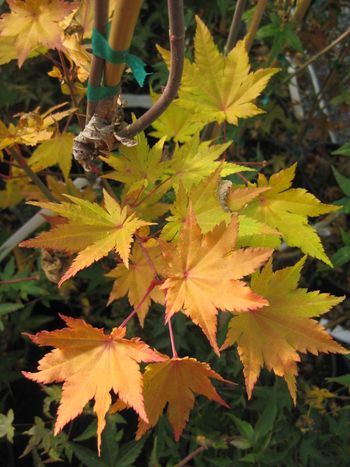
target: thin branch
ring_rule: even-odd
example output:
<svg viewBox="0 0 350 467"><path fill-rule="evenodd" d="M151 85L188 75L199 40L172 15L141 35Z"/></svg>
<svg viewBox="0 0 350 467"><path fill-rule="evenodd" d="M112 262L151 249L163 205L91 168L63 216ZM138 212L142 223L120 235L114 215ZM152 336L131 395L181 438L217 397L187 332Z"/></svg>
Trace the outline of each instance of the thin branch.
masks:
<svg viewBox="0 0 350 467"><path fill-rule="evenodd" d="M0 280L0 285L14 284L24 282L36 281L40 279L40 276L38 275L34 275L34 276L22 278L18 278L5 280Z"/></svg>
<svg viewBox="0 0 350 467"><path fill-rule="evenodd" d="M133 123L128 126L117 134L121 137L131 138L147 127L157 118L163 113L177 95L178 90L180 85L183 68L184 56L184 19L183 0L168 0L168 9L170 33L170 42L171 60L168 80L165 88L161 96L158 100L149 110Z"/></svg>
<svg viewBox="0 0 350 467"><path fill-rule="evenodd" d="M75 93L74 85L71 80L69 74L65 61L65 59L63 54L58 48L58 52L61 64L63 71L64 78L67 83L69 89L72 102L74 107L78 108L78 105ZM84 124L82 119L78 111L76 114L78 121L80 127L83 128Z"/></svg>
<svg viewBox="0 0 350 467"><path fill-rule="evenodd" d="M263 15L265 11L267 4L267 0L258 0L257 6L256 6L253 18L249 26L248 32L246 40L246 48L247 52L249 52L258 29Z"/></svg>
<svg viewBox="0 0 350 467"><path fill-rule="evenodd" d="M94 26L97 31L104 35L106 34L107 28L108 14L109 4L109 0L94 0ZM92 86L98 86L101 84L105 63L104 59L103 59L94 55L92 57L91 69L89 77L89 84ZM96 101L88 101L87 106L86 124L90 120L95 111L96 105Z"/></svg>
<svg viewBox="0 0 350 467"><path fill-rule="evenodd" d="M178 463L177 463L175 467L183 467L187 465L190 461L203 452L209 448L206 446L200 446L188 455L182 460Z"/></svg>
<svg viewBox="0 0 350 467"><path fill-rule="evenodd" d="M9 153L16 161L21 167L26 174L39 189L48 200L54 202L59 202L52 194L46 186L36 174L32 170L27 163L24 157L20 153L13 149L9 147Z"/></svg>
<svg viewBox="0 0 350 467"><path fill-rule="evenodd" d="M238 34L242 16L245 6L246 0L237 0L237 1L233 18L231 24L228 37L226 43L224 50L224 53L226 56L235 45L237 41Z"/></svg>
<svg viewBox="0 0 350 467"><path fill-rule="evenodd" d="M284 81L285 82L289 81L290 79L306 69L309 65L320 58L320 57L328 52L340 43L350 35L350 28L349 28L330 44L310 58L293 73L288 76Z"/></svg>

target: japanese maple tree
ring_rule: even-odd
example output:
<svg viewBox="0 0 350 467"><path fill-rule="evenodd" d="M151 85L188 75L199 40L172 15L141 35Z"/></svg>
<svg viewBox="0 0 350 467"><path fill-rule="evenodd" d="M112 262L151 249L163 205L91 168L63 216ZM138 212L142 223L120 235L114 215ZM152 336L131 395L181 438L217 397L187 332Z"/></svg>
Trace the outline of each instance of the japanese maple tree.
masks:
<svg viewBox="0 0 350 467"><path fill-rule="evenodd" d="M256 182L247 180L243 173L255 176L254 169L232 159L231 141L227 141L226 127L265 112L257 101L272 79L278 80L278 68L262 67L251 71L246 39L241 40L226 54L220 52L203 20L197 17L193 60L185 59L182 77L172 89L171 99L151 92L155 103L146 118L127 123L123 119L118 83L113 81L108 67L121 74L126 62L137 77L141 66L125 52L122 59L114 58L118 50L127 50L130 44L120 43L113 27L127 2L117 1L108 44L102 47L86 12L88 2L70 2L62 0L8 0L9 11L0 20L0 38L13 41L10 56L17 59L19 68L33 54L45 53L49 49L57 50L61 65L51 70L51 76L63 81L62 90L71 95L72 109L62 110L57 106L44 113L36 109L7 125L0 122L1 147L10 161L17 161L5 188L0 194L1 208L12 206L25 199L31 204L49 211L51 228L21 243L22 247L64 252L69 263L58 282L58 288L67 281L79 280L79 272L96 262L102 262L107 276L114 280L106 306L126 296L133 310L109 331L94 327L85 320L61 315L67 326L62 329L27 335L37 345L54 347L40 360L37 372L23 372L24 376L39 383L64 383L55 429L55 433L80 414L91 399L97 418L97 442L99 451L107 412L132 408L139 417L136 439L156 425L165 410L177 440L182 436L197 394L230 409L212 383L234 384L192 355L178 355L171 319L181 312L203 333L203 338L220 358L220 351L235 352L234 343L241 360L249 399L263 366L284 378L295 403L297 366L301 353L346 353L345 349L331 338L315 318L341 302L342 298L297 287L305 256L293 266L275 270L272 265L282 241L327 264L331 263L309 218L332 212L337 207L323 203L304 189L292 187L296 164L271 175L258 174ZM142 325L152 318L152 301L163 309L162 325L168 327L170 355L164 355L137 337L126 338L126 326L135 315ZM169 11L178 15L177 20L171 17L171 51L157 47L171 72L180 76L182 69L174 71L177 42L183 40L173 28L181 28L182 2L169 0ZM72 153L82 166L98 177L98 188L75 190ZM87 75L90 70L89 105L94 109L77 137L70 123L76 114L81 119L80 111L85 89L82 85ZM219 317L225 313L230 315L226 339L218 343L217 332ZM50 166L57 166L57 181L41 180L40 172ZM142 130L150 123L157 141L152 146ZM97 66L96 56L108 63L104 75ZM211 130L213 122L221 136L219 140ZM135 27L130 18L129 33ZM74 31L77 26L81 28L79 37ZM93 58L90 48L92 34Z"/></svg>

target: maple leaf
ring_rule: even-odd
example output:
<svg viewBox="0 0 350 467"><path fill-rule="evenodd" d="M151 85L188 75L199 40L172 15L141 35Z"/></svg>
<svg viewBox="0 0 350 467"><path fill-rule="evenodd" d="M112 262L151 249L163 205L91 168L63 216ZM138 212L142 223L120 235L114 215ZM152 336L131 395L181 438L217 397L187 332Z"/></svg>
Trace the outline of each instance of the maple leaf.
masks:
<svg viewBox="0 0 350 467"><path fill-rule="evenodd" d="M19 246L26 247L39 247L70 252L79 252L72 264L60 280L59 286L65 281L76 274L80 270L85 268L107 255L110 251L115 250L120 256L127 267L133 234L141 227L150 224L137 218L134 213L128 214L127 207L121 208L117 201L104 190L104 208L95 203L75 197L66 195L72 203L31 202L31 204L48 209L68 219L68 223L59 225L48 232L44 232L35 238L22 242Z"/></svg>
<svg viewBox="0 0 350 467"><path fill-rule="evenodd" d="M175 313L182 310L195 324L200 326L216 353L218 353L218 347L216 341L216 324L218 309L230 311L244 311L260 308L268 303L265 299L253 293L251 289L239 279L250 274L271 255L272 250L263 248L234 249L237 235L238 225L235 216L227 227L225 223L220 224L211 232L205 235L202 234L191 207L178 240L177 244L160 244L165 260L165 266L160 272L166 279L160 288L166 290L166 321Z"/></svg>
<svg viewBox="0 0 350 467"><path fill-rule="evenodd" d="M295 175L296 164L271 176L269 182L263 174L259 174L258 179L258 187L269 187L269 190L259 195L258 199L252 201L245 208L241 210L242 214L249 216L272 227L277 229L282 234L283 238L289 246L294 246L300 248L304 253L322 260L327 264L331 266L329 259L325 253L319 237L316 232L308 223L307 217L315 217L338 209L338 207L333 205L323 204L316 198L304 189L298 188L296 189L290 188Z"/></svg>
<svg viewBox="0 0 350 467"><path fill-rule="evenodd" d="M61 181L50 175L46 176L46 183L50 191L54 197L60 201L64 202L68 199L64 195L69 195L91 201L95 201L97 193L88 185L83 188L79 188L74 184L72 180L68 179L65 182ZM26 199L30 200L46 202L47 199L36 185L32 185L24 190L25 191Z"/></svg>
<svg viewBox="0 0 350 467"><path fill-rule="evenodd" d="M20 118L16 125L11 123L7 128L0 120L0 150L16 143L32 146L49 139L52 137L54 131L51 127L59 121L69 115L75 112L75 108L70 109L58 112L54 111L67 104L63 103L49 109L49 110L42 114L40 114L38 108L31 112L17 114Z"/></svg>
<svg viewBox="0 0 350 467"><path fill-rule="evenodd" d="M223 162L218 159L231 144L231 142L220 144L212 144L212 141L201 141L198 132L188 141L185 144L176 146L169 164L169 171L173 176L173 184L176 188L181 182L186 190L188 191L195 185L211 174L221 166L223 166L222 175L224 176L243 171L250 171L253 169L231 163Z"/></svg>
<svg viewBox="0 0 350 467"><path fill-rule="evenodd" d="M202 395L226 407L229 407L216 391L209 378L212 378L224 382L232 383L222 378L219 374L212 370L208 364L200 362L192 358L187 357L183 358L172 358L160 363L149 364L145 369L144 378L144 401L149 423L139 418L139 421L136 439L140 439L147 430L156 425L167 403L167 414L171 425L174 431L176 441L178 441L184 429L189 417L190 412L193 407L195 399L195 394Z"/></svg>
<svg viewBox="0 0 350 467"><path fill-rule="evenodd" d="M128 294L129 302L134 308L142 302L137 314L141 325L143 327L145 317L149 309L152 300L162 304L164 303L164 292L160 291L158 286L154 287L145 300L143 300L152 283L156 278L155 272L152 268L152 264L159 263L162 257L160 249L154 246L150 247L146 245L141 246L136 243L133 247L130 257L130 261L129 268L126 268L124 264L120 264L114 269L107 274L107 276L116 279L109 297L108 304Z"/></svg>
<svg viewBox="0 0 350 467"><path fill-rule="evenodd" d="M65 132L65 133L57 135L51 139L41 144L33 153L29 161L29 164L33 171L37 172L53 165L58 164L64 176L65 180L67 180L71 167L72 161L72 152L74 136L72 133Z"/></svg>
<svg viewBox="0 0 350 467"><path fill-rule="evenodd" d="M125 339L125 328L113 328L110 334L105 334L103 330L92 326L83 320L60 315L66 324L66 328L49 332L41 331L35 335L25 334L36 344L42 346L51 346L56 348L40 359L37 373L23 372L24 376L31 380L41 383L64 382L63 389L55 426L55 434L59 433L66 424L78 416L82 411L84 407L91 399L95 400L94 409L98 419L97 432L98 448L100 452L101 434L105 425L105 416L111 404L111 389L123 401L133 408L143 420L148 421L144 406L142 392L143 382L138 363L143 362L159 362L165 359L138 338Z"/></svg>
<svg viewBox="0 0 350 467"><path fill-rule="evenodd" d="M226 339L221 349L225 349L237 342L239 355L244 367L244 374L249 399L261 369L264 365L277 375L285 378L292 397L295 403L296 397L296 387L295 378L297 374L297 362L301 361L298 352L304 353L309 352L316 355L320 352L327 352L348 353L343 347L334 341L318 322L309 318L324 314L333 306L341 302L345 297L336 297L316 291L309 292L305 289L297 289L301 270L305 261L305 257L293 266L273 272L270 260L261 272L254 275L251 282L252 289L255 293L260 294L268 300L269 305L253 312L242 313L231 319Z"/></svg>
<svg viewBox="0 0 350 467"><path fill-rule="evenodd" d="M114 171L106 174L102 177L125 183L127 193L153 186L155 181L161 178L167 167L168 163L162 160L163 147L165 140L164 138L160 140L151 148L149 147L144 133L142 132L135 137L137 144L131 147L123 146L119 149L119 154L100 158L114 169Z"/></svg>
<svg viewBox="0 0 350 467"><path fill-rule="evenodd" d="M183 225L190 203L201 231L205 234L212 230L214 227L222 222L229 223L232 217L231 213L226 211L220 203L218 195L218 186L220 179L220 166L213 174L206 178L200 183L192 188L188 194L181 183L179 187L176 191L176 200L171 206L171 216L169 216L161 234L161 238L167 240L172 240L176 238Z"/></svg>
<svg viewBox="0 0 350 467"><path fill-rule="evenodd" d="M200 19L196 17L197 25L195 39L195 62L191 64L188 59L185 59L184 71L179 92L180 104L193 110L203 119L207 122L215 121L219 123L226 121L237 126L238 118L248 118L263 113L253 102L264 89L272 76L280 70L276 68L265 68L250 73L249 59L244 41L239 41L227 56L220 54L208 29ZM158 48L165 61L169 64L169 55Z"/></svg>
<svg viewBox="0 0 350 467"><path fill-rule="evenodd" d="M18 65L20 68L31 51L41 45L50 48L55 48L62 49L62 44L63 32L58 23L71 13L79 5L73 2L69 3L62 0L7 0L12 12L3 14L0 20L0 35L12 37L15 43L18 60Z"/></svg>
<svg viewBox="0 0 350 467"><path fill-rule="evenodd" d="M193 118L193 110L183 108L179 99L174 99L166 110L152 124L154 131L150 132L150 135L160 139L165 136L166 140L172 139L176 142L181 143L189 141L193 135L199 132L205 125L205 121L199 117ZM151 90L150 94L153 102L155 102L159 99L159 95L155 93Z"/></svg>

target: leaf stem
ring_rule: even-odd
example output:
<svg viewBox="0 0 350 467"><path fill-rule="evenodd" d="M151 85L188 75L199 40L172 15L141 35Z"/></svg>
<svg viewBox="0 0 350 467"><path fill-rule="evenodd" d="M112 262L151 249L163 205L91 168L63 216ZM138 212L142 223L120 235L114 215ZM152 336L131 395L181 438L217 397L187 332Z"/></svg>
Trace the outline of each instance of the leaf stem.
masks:
<svg viewBox="0 0 350 467"><path fill-rule="evenodd" d="M184 17L183 0L168 0L168 9L170 36L170 42L171 60L169 74L167 84L162 94L155 104L137 120L126 127L125 129L118 133L118 136L130 138L146 128L157 118L163 113L177 95L181 80L184 60Z"/></svg>
<svg viewBox="0 0 350 467"><path fill-rule="evenodd" d="M171 320L171 318L170 317L167 323L168 325L170 339L172 351L173 358L178 358L178 355L176 349L174 337L172 325Z"/></svg>
<svg viewBox="0 0 350 467"><path fill-rule="evenodd" d="M125 327L127 324L133 317L135 315L146 300L152 291L159 282L156 280L152 280L145 294L141 300L127 317L121 324L119 327Z"/></svg>

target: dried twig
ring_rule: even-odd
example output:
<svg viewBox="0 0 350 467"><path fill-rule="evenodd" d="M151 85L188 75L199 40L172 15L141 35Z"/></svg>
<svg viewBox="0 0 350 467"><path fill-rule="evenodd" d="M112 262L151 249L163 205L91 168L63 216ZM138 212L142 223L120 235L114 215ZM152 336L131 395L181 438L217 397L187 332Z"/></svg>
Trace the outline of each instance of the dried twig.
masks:
<svg viewBox="0 0 350 467"><path fill-rule="evenodd" d="M267 0L258 0L258 3L255 9L254 15L252 20L249 26L248 32L246 40L246 48L248 52L249 52L258 29L263 15L265 11L267 4Z"/></svg>

